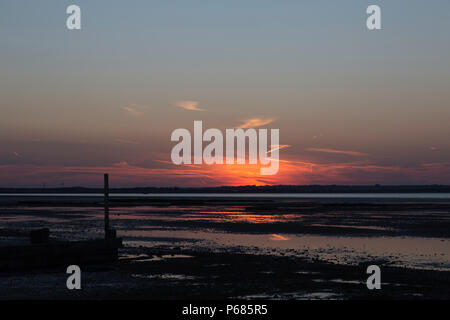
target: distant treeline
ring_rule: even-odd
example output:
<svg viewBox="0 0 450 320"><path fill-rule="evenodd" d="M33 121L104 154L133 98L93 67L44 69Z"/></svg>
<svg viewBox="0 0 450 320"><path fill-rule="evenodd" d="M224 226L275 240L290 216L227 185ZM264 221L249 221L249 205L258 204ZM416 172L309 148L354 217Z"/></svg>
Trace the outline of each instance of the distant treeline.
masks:
<svg viewBox="0 0 450 320"><path fill-rule="evenodd" d="M181 188L183 187L147 187L125 188L110 188L110 193L450 193L450 185L400 185L396 186L392 185L387 186L385 185L344 186L340 185L309 185L305 186L295 185L279 185L275 186L236 186ZM103 188L68 187L70 188L0 188L0 193L103 193Z"/></svg>

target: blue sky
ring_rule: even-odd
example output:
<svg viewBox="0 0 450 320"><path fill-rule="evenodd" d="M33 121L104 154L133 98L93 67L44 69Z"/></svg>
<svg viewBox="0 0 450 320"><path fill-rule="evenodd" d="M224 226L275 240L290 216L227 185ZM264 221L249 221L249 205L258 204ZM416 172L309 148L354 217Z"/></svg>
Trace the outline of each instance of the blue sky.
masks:
<svg viewBox="0 0 450 320"><path fill-rule="evenodd" d="M342 159L337 153L313 153L310 149L354 151L367 154L364 165L398 168L408 173L368 177L354 172L329 183L373 183L444 183L450 176L447 165L450 160L448 137L450 133L450 62L450 1L330 1L56 1L39 1L1 0L0 5L1 72L0 77L0 164L11 166L65 167L70 166L107 168L119 162L147 169L160 168L161 164L153 161L170 159L170 132L175 128L192 126L193 120L203 120L208 127L229 128L251 118L274 118L273 127L280 128L282 143L288 145L281 157L313 162L318 165L354 163L356 159ZM68 31L65 26L65 8L71 4L80 5L82 12L82 31ZM369 4L381 5L383 31L369 31L365 27L366 9ZM195 101L204 112L189 112L176 107L176 100ZM431 164L440 164L439 174L417 176ZM325 178L312 177L308 179L298 178L299 183L322 182ZM126 107L138 110L139 117L129 116ZM24 179L20 185L34 184L36 180ZM116 140L140 143L125 146ZM7 183L18 183L18 179L9 176ZM63 175L60 168L55 174L49 180ZM169 183L191 184L176 180Z"/></svg>

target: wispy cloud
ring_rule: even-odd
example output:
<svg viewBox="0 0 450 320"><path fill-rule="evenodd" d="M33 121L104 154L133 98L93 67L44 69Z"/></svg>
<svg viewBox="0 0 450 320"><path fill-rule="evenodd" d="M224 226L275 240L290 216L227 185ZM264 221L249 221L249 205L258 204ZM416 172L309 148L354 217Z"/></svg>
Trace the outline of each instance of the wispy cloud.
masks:
<svg viewBox="0 0 450 320"><path fill-rule="evenodd" d="M274 151L277 150L279 150L290 147L290 145L272 145L271 148L271 150L267 151L267 154L269 154Z"/></svg>
<svg viewBox="0 0 450 320"><path fill-rule="evenodd" d="M306 151L321 152L326 153L341 154L353 156L362 157L367 156L368 154L356 151L340 150L324 148L307 148Z"/></svg>
<svg viewBox="0 0 450 320"><path fill-rule="evenodd" d="M144 113L142 109L142 107L140 107L134 104L131 105L123 107L124 110L130 114L134 116L142 115Z"/></svg>
<svg viewBox="0 0 450 320"><path fill-rule="evenodd" d="M271 123L275 121L277 119L275 118L263 118L255 117L243 121L244 123L236 128L251 128L263 126Z"/></svg>
<svg viewBox="0 0 450 320"><path fill-rule="evenodd" d="M143 167L122 160L111 165L99 166L88 166L14 165L0 165L0 185L4 186L19 185L41 185L43 181L56 185L60 183L62 177L70 178L70 185L97 185L102 178L104 172L109 172L114 178L116 184L130 186L146 186L150 180L161 186L203 186L284 184L282 185L317 184L373 184L377 183L416 184L432 184L450 180L450 162L426 163L407 168L398 166L373 164L364 162L318 164L303 162L299 159L293 158L292 161L282 161L278 174L261 179L260 165L219 165L179 166L173 165L162 167ZM17 185L17 176L22 176L21 181Z"/></svg>
<svg viewBox="0 0 450 320"><path fill-rule="evenodd" d="M324 135L321 133L317 135L315 135L311 138L315 139L318 139L322 137Z"/></svg>
<svg viewBox="0 0 450 320"><path fill-rule="evenodd" d="M131 167L129 163L126 161L121 161L117 163L112 164L116 167L125 168Z"/></svg>
<svg viewBox="0 0 450 320"><path fill-rule="evenodd" d="M181 101L181 100L175 102L175 105L181 108L192 111L203 111L205 110L198 107L199 103L198 101L193 101L185 100Z"/></svg>

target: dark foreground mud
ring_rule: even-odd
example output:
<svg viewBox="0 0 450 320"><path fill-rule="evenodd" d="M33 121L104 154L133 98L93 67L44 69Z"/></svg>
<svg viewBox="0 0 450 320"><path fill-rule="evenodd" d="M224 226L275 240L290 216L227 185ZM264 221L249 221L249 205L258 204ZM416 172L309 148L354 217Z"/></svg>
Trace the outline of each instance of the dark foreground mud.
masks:
<svg viewBox="0 0 450 320"><path fill-rule="evenodd" d="M115 264L82 267L82 290L67 290L66 285L67 275L64 268L0 274L0 299L174 299L231 299L235 298L248 299L450 299L450 272L443 271L415 270L384 265L384 261L371 261L382 268L382 290L368 290L365 282L367 278L366 269L369 263L353 266L332 264L319 261L309 261L300 257L291 256L257 255L245 253L234 250L219 252L185 250L161 247L148 249L136 248L136 254L128 254Z"/></svg>

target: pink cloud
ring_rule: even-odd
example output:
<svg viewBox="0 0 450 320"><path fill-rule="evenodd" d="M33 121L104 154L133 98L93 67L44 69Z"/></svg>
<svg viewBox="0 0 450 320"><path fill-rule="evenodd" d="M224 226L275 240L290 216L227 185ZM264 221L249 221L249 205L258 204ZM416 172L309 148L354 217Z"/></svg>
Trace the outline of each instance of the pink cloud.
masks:
<svg viewBox="0 0 450 320"><path fill-rule="evenodd" d="M199 103L198 101L192 101L186 100L184 101L176 101L175 104L177 106L184 109L192 111L203 111L205 110L201 109L198 107Z"/></svg>

